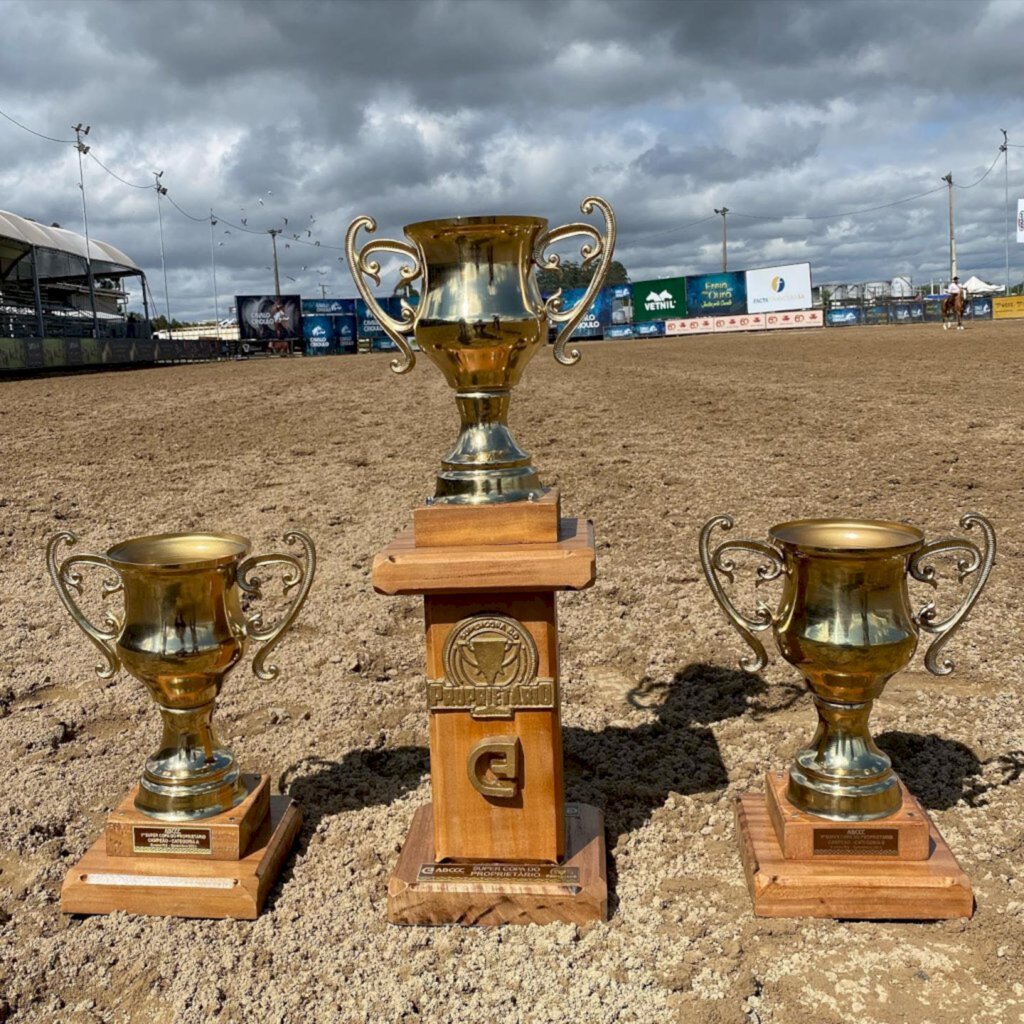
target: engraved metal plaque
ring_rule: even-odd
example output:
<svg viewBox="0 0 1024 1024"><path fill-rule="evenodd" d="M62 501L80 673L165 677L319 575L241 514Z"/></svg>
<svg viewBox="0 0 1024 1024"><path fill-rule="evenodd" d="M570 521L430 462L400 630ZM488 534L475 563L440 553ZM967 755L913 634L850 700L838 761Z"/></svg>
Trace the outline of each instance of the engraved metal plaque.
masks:
<svg viewBox="0 0 1024 1024"><path fill-rule="evenodd" d="M132 826L133 853L210 855L212 851L212 834L209 828L174 826Z"/></svg>
<svg viewBox="0 0 1024 1024"><path fill-rule="evenodd" d="M498 882L502 881L547 884L558 886L579 887L580 868L548 864L498 863L465 864L447 863L427 863L420 866L417 882L429 883Z"/></svg>
<svg viewBox="0 0 1024 1024"><path fill-rule="evenodd" d="M894 828L849 828L817 829L813 829L813 855L818 856L868 856L895 857L899 855L899 830Z"/></svg>
<svg viewBox="0 0 1024 1024"><path fill-rule="evenodd" d="M478 614L462 620L449 633L442 652L444 679L427 681L427 703L431 710L468 710L475 719L512 719L516 710L554 708L556 691L554 679L537 677L539 659L536 645L532 637L520 622L508 616L497 614Z"/></svg>

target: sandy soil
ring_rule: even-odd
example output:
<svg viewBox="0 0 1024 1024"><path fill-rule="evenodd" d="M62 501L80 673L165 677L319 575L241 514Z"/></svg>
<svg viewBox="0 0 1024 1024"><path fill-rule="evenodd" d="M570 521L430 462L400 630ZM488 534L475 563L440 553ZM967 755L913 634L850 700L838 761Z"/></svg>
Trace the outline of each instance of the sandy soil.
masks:
<svg viewBox="0 0 1024 1024"><path fill-rule="evenodd" d="M368 566L431 488L435 464L457 432L454 405L439 372L427 363L396 379L383 356L205 365L0 383L0 751L0 1021L113 1021L762 1022L1007 1022L1024 1020L1024 713L1020 706L1023 507L1024 323L999 322L945 334L935 326L855 328L794 334L591 344L573 370L538 356L513 400L512 425L547 481L561 484L565 511L594 518L599 542L599 580L592 590L560 599L568 793L605 809L613 896L610 922L589 928L401 929L385 924L385 884L415 807L428 799L420 602L374 595ZM695 534L710 513L730 511L747 537L791 516L848 514L906 519L939 536L971 509L990 515L1001 534L998 566L967 627L949 647L958 673L942 680L924 674L921 654L890 686L873 715L874 733L973 879L978 908L972 921L927 924L755 919L742 876L733 833L731 796L760 786L764 769L782 765L812 730L812 709L793 671L777 657L760 677L736 670L741 648L700 577ZM279 648L280 681L261 685L240 665L219 701L219 725L248 769L266 771L304 806L304 832L264 915L254 923L61 916L57 902L62 876L94 839L158 738L157 714L141 686L125 675L105 684L91 674L96 655L62 610L44 572L42 549L48 534L70 528L94 551L133 534L204 527L242 532L266 551L293 525L315 536L322 566L298 628Z"/></svg>

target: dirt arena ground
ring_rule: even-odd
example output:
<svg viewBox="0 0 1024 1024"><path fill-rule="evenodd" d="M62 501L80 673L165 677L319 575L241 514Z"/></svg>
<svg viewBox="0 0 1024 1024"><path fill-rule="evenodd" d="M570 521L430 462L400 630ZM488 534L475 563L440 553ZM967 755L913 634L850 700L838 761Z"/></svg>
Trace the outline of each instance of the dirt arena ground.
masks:
<svg viewBox="0 0 1024 1024"><path fill-rule="evenodd" d="M456 409L439 372L427 362L397 379L382 356L226 363L0 383L0 1022L123 1022L665 1022L1000 1024L1024 1020L1024 713L1021 704L1024 555L1024 322L993 322L946 334L933 325L586 345L582 363L568 370L540 353L513 399L512 426L547 481L561 484L565 512L594 518L600 548L596 586L560 599L568 796L605 809L612 890L608 924L490 929L399 929L385 923L386 881L415 808L429 798L420 601L374 595L369 564L430 490L437 461L456 434ZM1001 535L997 567L970 621L947 649L958 665L954 677L928 677L919 651L910 669L893 680L873 716L874 733L973 879L978 909L970 922L888 923L755 919L733 837L732 796L759 787L764 769L782 765L812 732L813 710L794 673L779 657L758 677L737 671L742 648L702 581L696 548L697 529L713 512L732 512L739 534L761 538L772 523L813 514L907 519L938 537L972 509L989 515ZM219 727L247 768L265 771L304 806L304 831L263 916L253 924L131 917L64 918L58 911L59 885L156 746L159 717L141 685L124 675L104 684L92 674L95 653L61 608L43 567L44 540L68 528L92 551L138 533L205 528L243 532L268 551L290 526L309 530L319 547L320 572L296 631L278 647L279 682L262 685L240 665L219 700ZM938 596L949 608L960 594L953 579Z"/></svg>

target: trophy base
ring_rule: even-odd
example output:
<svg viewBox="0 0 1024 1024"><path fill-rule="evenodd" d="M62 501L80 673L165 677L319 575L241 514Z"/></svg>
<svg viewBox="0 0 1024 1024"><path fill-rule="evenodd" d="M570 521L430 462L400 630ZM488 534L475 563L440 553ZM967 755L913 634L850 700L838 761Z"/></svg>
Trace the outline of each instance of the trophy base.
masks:
<svg viewBox="0 0 1024 1024"><path fill-rule="evenodd" d="M819 819L804 814L785 800L785 772L770 772L767 794L745 794L736 800L735 811L741 858L757 917L808 917L845 919L930 920L971 917L974 903L972 885L932 822L914 798L905 792L904 810L887 821L864 823L856 826ZM909 859L919 854L921 821L927 826L927 856L922 859ZM783 826L775 821L790 809L803 820L788 818ZM787 856L783 842L799 856Z"/></svg>
<svg viewBox="0 0 1024 1024"><path fill-rule="evenodd" d="M388 916L391 923L403 925L474 925L580 923L607 920L607 879L603 814L587 804L566 804L566 854L560 865L525 862L483 863L475 862L435 861L432 804L427 804L417 810L388 887Z"/></svg>
<svg viewBox="0 0 1024 1024"><path fill-rule="evenodd" d="M560 493L557 487L547 488L536 500L518 501L495 505L433 503L420 506L413 511L415 543L418 548L425 548L452 545L465 546L485 544L489 545L555 543L559 540L560 508Z"/></svg>
<svg viewBox="0 0 1024 1024"><path fill-rule="evenodd" d="M255 919L260 913L301 825L301 811L288 796L269 797L269 776L262 776L246 802L254 809L249 816L253 827L241 856L234 858L224 856L231 844L230 831L242 836L240 821L227 821L243 806L204 821L201 827L188 822L176 827L157 823L133 811L144 824L134 825L117 818L117 812L129 806L130 795L111 816L108 833L100 837L66 876L61 891L61 911L70 914L104 914L120 911L144 915L207 918ZM125 854L110 854L111 845L118 849L128 834L132 845ZM261 805L265 811L261 820L256 820L256 812Z"/></svg>
<svg viewBox="0 0 1024 1024"><path fill-rule="evenodd" d="M488 505L536 500L545 492L536 471L531 465L519 468L505 469L462 469L446 468L437 474L434 501L439 504L466 505Z"/></svg>

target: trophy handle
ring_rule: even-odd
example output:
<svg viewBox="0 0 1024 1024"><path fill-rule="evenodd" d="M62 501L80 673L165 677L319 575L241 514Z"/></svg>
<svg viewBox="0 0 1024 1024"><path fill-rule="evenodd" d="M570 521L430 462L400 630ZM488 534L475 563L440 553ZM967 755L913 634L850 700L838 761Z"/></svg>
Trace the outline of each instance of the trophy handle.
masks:
<svg viewBox="0 0 1024 1024"><path fill-rule="evenodd" d="M74 545L78 539L72 532L61 532L51 538L46 545L46 562L49 573L62 603L73 619L102 654L104 660L96 664L95 671L101 679L109 679L122 667L114 645L123 624L114 612L107 610L102 628L91 623L76 603L74 595L82 596L82 575L74 567L81 564L98 565L115 573L114 578L105 579L102 584L102 597L106 598L123 590L123 583L117 571L104 556L87 553L69 556L58 565L57 550L61 544Z"/></svg>
<svg viewBox="0 0 1024 1024"><path fill-rule="evenodd" d="M763 644L754 634L770 628L774 623L774 617L767 605L759 600L754 617L747 617L736 608L726 593L718 577L719 572L732 583L736 564L725 556L732 551L743 551L763 555L768 560L758 565L756 572L758 583L777 579L784 571L784 556L770 544L748 540L725 541L712 551L710 547L711 535L716 526L727 532L735 524L730 516L722 514L712 517L701 529L699 541L699 553L702 567L712 593L736 629L753 651L753 659L749 654L740 658L740 666L749 673L759 671L767 665L767 657Z"/></svg>
<svg viewBox="0 0 1024 1024"><path fill-rule="evenodd" d="M400 269L400 287L416 279L422 272L416 249L407 243L391 239L369 240L357 253L356 246L356 237L361 228L372 234L377 230L377 223L371 216L361 215L351 222L346 233L345 250L353 278L360 295L387 334L398 346L404 356L404 360L396 358L390 364L394 373L403 374L412 369L415 364L415 354L405 335L414 329L416 312L406 301L402 299L402 321L396 320L384 312L362 278L364 274L372 279L378 287L381 282L379 262L366 258L375 252L386 252L407 257L412 260L412 265L403 265Z"/></svg>
<svg viewBox="0 0 1024 1024"><path fill-rule="evenodd" d="M923 561L938 553L957 551L967 554L956 562L960 582L970 575L978 574L969 593L959 607L945 619L938 621L934 602L928 601L914 617L920 629L935 636L926 653L924 663L928 671L936 675L947 675L954 669L954 662L948 658L938 659L944 646L957 630L972 608L986 583L993 567L996 551L996 539L993 526L987 519L979 514L971 512L964 515L960 521L961 528L969 529L976 524L984 536L984 552L969 539L952 537L940 539L927 544L910 557L908 569L914 579L937 587L934 566Z"/></svg>
<svg viewBox="0 0 1024 1024"><path fill-rule="evenodd" d="M593 240L593 245L585 243L581 246L582 268L601 258L585 293L575 306L568 310L563 310L563 292L560 288L545 302L539 311L554 323L563 325L557 336L554 346L554 357L563 365L574 365L581 357L580 351L574 348L566 355L565 346L572 332L586 313L605 280L612 260L616 238L616 219L611 207L602 197L590 196L583 200L580 207L582 213L590 215L595 207L600 210L605 221L604 236L593 226L584 222L571 223L549 231L538 240L534 252L534 261L540 269L558 269L561 260L555 252L544 258L544 251L557 242L570 237L585 235Z"/></svg>
<svg viewBox="0 0 1024 1024"><path fill-rule="evenodd" d="M246 636L264 644L253 659L252 668L255 675L262 680L268 681L277 677L279 670L275 664L265 664L266 658L295 619L306 599L315 574L316 564L315 548L310 537L302 531L290 531L283 536L288 544L299 543L303 549L304 560L300 562L295 556L285 553L251 556L238 565L235 579L242 590L257 598L261 596L261 586L259 578L248 578L251 571L258 566L270 564L285 565L290 568L283 581L285 596L295 587L300 587L286 614L275 625L263 626L261 611L254 613L246 622Z"/></svg>

